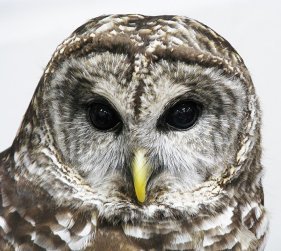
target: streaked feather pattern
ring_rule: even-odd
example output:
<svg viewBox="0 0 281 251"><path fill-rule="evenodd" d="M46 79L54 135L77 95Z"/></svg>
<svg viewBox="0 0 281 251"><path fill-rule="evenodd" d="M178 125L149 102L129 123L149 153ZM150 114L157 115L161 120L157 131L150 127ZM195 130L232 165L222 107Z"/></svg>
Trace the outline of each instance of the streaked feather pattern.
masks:
<svg viewBox="0 0 281 251"><path fill-rule="evenodd" d="M264 250L268 224L261 181L260 111L252 80L242 59L226 40L206 26L192 19L176 16L111 15L95 18L80 27L56 49L44 72L12 146L0 154L0 250L192 250ZM196 100L203 104L204 109L199 121L192 129L182 132L169 132L156 130L157 121L171 103L180 98ZM108 100L121 116L125 127L118 133L95 131L88 121L85 107L97 96L101 96ZM129 168L134 149L145 148L152 168L151 176L147 188L147 197L143 205L137 202Z"/></svg>

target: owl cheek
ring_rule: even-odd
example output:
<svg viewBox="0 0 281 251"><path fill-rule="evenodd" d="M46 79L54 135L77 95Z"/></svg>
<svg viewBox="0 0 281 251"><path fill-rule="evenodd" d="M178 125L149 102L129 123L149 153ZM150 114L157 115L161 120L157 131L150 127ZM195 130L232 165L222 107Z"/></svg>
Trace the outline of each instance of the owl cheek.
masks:
<svg viewBox="0 0 281 251"><path fill-rule="evenodd" d="M171 155L169 155L165 162L165 167L164 167L166 174L166 178L168 175L172 178L178 180L180 184L189 190L192 190L195 186L204 182L207 178L210 173L209 170L211 170L215 165L214 161L201 154L195 152L193 148L183 152L175 151L171 151ZM165 183L165 179L163 179L163 184Z"/></svg>

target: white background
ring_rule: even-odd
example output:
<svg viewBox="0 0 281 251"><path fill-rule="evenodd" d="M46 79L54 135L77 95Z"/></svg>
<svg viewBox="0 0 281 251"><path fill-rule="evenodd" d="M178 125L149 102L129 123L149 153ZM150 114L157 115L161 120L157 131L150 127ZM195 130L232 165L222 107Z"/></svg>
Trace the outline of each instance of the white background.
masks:
<svg viewBox="0 0 281 251"><path fill-rule="evenodd" d="M150 15L175 14L187 16L198 20L208 25L228 40L237 50L244 59L252 75L260 99L263 112L263 164L265 168L264 176L265 202L271 221L270 233L266 250L268 251L281 250L281 197L281 182L280 178L281 172L280 159L281 127L281 82L280 78L281 68L280 60L281 56L281 1L267 0L177 0L105 0L99 1L82 0L78 1L66 0L0 0L0 152L11 145L14 137L41 75L56 46L76 28L89 19L102 14L119 13L137 13Z"/></svg>

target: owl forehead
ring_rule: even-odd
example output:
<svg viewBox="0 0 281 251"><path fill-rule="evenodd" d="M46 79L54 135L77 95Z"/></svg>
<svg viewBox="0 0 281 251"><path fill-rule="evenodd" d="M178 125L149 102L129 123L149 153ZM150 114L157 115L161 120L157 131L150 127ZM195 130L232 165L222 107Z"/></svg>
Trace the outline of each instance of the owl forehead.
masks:
<svg viewBox="0 0 281 251"><path fill-rule="evenodd" d="M222 69L227 73L235 74L244 79L247 74L241 58L228 42L208 27L194 20L179 16L153 16L131 15L112 15L99 17L91 20L74 31L72 35L61 44L57 48L45 71L45 79L54 72L57 66L71 55L81 56L94 51L113 51L129 53L131 56L136 58L136 72L138 69L138 63L143 63L163 58L178 59L198 64L216 66ZM141 61L141 58L146 59Z"/></svg>

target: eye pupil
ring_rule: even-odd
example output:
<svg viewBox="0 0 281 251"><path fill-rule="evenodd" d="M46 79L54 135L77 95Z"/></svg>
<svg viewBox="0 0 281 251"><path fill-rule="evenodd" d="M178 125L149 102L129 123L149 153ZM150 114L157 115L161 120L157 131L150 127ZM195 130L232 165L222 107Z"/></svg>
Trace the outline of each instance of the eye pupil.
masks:
<svg viewBox="0 0 281 251"><path fill-rule="evenodd" d="M166 123L171 127L175 129L187 129L194 125L197 120L199 116L200 110L199 106L195 102L189 101L185 101L187 102L182 102L178 103L171 108L168 112L166 116Z"/></svg>
<svg viewBox="0 0 281 251"><path fill-rule="evenodd" d="M118 124L121 122L117 113L110 105L97 103L93 103L90 107L89 111L89 115L92 123L97 129L102 130L109 130L113 128Z"/></svg>

